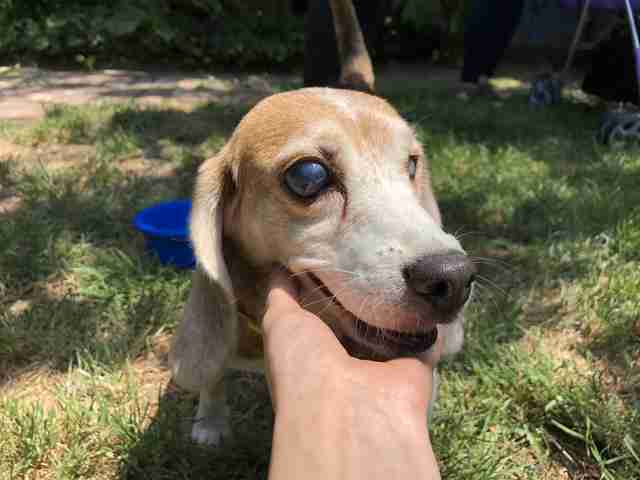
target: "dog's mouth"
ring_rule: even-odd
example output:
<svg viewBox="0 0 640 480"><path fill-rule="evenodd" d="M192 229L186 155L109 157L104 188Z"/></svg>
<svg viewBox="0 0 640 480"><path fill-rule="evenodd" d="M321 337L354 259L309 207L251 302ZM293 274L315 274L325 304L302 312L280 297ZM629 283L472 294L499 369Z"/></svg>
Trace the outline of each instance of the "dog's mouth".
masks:
<svg viewBox="0 0 640 480"><path fill-rule="evenodd" d="M372 359L385 359L418 355L430 349L436 342L438 333L436 326L427 332L407 332L383 328L369 324L358 317L345 307L320 278L311 272L307 272L309 279L316 285L318 290L338 308L351 321L353 331L341 340L346 349L354 356Z"/></svg>

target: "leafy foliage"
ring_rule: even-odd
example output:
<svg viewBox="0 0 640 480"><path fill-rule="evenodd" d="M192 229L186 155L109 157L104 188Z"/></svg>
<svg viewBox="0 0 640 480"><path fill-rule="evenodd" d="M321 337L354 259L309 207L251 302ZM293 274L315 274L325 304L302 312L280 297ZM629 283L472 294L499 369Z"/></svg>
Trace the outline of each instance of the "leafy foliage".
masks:
<svg viewBox="0 0 640 480"><path fill-rule="evenodd" d="M14 60L27 57L46 58L73 58L91 68L96 59L120 57L151 59L152 63L179 58L184 63L201 64L216 63L238 66L260 63L281 64L302 52L303 44L302 21L291 15L282 15L282 9L276 9L278 2L260 2L261 8L252 8L249 0L242 2L227 2L219 0L119 0L112 2L101 0L0 0L0 53Z"/></svg>
<svg viewBox="0 0 640 480"><path fill-rule="evenodd" d="M403 22L414 27L417 30L427 30L437 23L442 24L447 34L452 35L460 34L463 30L464 19L470 5L470 0L445 0L439 1L407 0L400 15Z"/></svg>
<svg viewBox="0 0 640 480"><path fill-rule="evenodd" d="M407 0L399 14L399 27L406 32L411 32L424 42L428 38L437 38L441 40L436 42L438 46L431 55L433 61L454 62L459 60L462 54L464 23L471 6L471 0L443 0L439 1L419 0Z"/></svg>

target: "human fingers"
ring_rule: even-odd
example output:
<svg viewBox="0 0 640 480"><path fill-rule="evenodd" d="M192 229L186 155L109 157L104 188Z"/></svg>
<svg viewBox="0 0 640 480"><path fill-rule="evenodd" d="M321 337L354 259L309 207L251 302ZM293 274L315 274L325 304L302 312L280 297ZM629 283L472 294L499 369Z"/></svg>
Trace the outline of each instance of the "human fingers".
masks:
<svg viewBox="0 0 640 480"><path fill-rule="evenodd" d="M313 351L320 351L326 349L333 350L339 342L331 330L320 318L301 307L298 301L299 291L289 272L281 268L277 268L271 274L265 314L263 320L263 331L268 354L274 353L278 354L284 349L290 350L294 345L307 345L311 342Z"/></svg>
<svg viewBox="0 0 640 480"><path fill-rule="evenodd" d="M265 316L265 320L264 328L269 328L274 318L277 318L288 313L293 313L301 309L298 300L299 291L296 284L287 270L283 267L275 267L271 274L269 281L269 288L266 303L266 311L270 314Z"/></svg>
<svg viewBox="0 0 640 480"><path fill-rule="evenodd" d="M443 353L444 347L444 335L440 331L435 344L421 357L421 361L433 369L437 365Z"/></svg>

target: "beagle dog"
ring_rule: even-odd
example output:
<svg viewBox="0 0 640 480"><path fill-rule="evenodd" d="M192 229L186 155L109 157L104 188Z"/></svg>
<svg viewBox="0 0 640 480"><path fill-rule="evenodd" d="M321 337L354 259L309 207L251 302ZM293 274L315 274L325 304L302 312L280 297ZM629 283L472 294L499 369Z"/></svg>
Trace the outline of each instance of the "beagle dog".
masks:
<svg viewBox="0 0 640 480"><path fill-rule="evenodd" d="M201 395L191 437L198 443L217 444L229 431L229 413L222 379L223 371L234 356L241 336L247 332L247 318L260 319L264 311L269 274L275 264L286 267L300 282L302 306L323 318L352 355L379 361L404 356L426 358L438 335L442 337L445 355L460 350L463 340L463 311L472 291L475 267L455 237L443 231L440 214L431 186L428 162L413 130L386 101L365 93L331 88L308 88L274 95L260 102L243 118L221 152L202 163L197 176L190 222L191 238L197 260L184 317L175 334L170 357L173 379L180 386Z"/></svg>

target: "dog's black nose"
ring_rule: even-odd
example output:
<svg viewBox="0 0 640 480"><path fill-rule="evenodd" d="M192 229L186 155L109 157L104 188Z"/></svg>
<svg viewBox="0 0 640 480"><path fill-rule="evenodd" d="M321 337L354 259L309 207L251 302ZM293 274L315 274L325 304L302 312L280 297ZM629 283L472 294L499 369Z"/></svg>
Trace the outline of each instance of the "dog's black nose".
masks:
<svg viewBox="0 0 640 480"><path fill-rule="evenodd" d="M403 274L408 286L417 294L429 302L437 312L444 314L451 314L460 309L468 299L471 291L471 287L476 275L476 268L467 255L456 251L451 251L421 257L412 264L407 266L403 269Z"/></svg>

